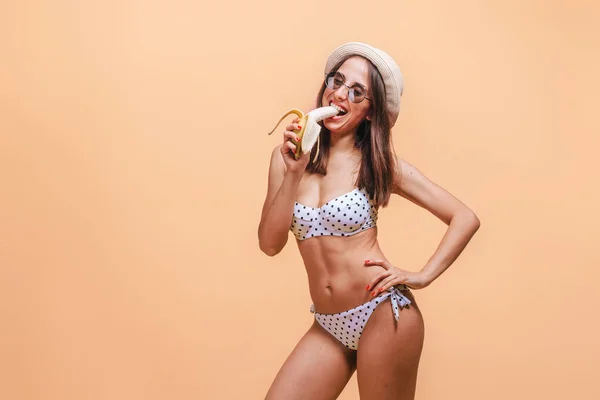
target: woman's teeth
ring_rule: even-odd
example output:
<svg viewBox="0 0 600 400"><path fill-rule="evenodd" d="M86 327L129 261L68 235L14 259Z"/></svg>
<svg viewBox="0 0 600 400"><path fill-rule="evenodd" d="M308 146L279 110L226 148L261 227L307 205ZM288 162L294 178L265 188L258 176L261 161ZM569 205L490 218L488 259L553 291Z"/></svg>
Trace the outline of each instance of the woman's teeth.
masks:
<svg viewBox="0 0 600 400"><path fill-rule="evenodd" d="M331 106L338 110L338 114L337 116L345 115L347 112L346 110L341 107L336 105L332 103L330 103L330 107Z"/></svg>

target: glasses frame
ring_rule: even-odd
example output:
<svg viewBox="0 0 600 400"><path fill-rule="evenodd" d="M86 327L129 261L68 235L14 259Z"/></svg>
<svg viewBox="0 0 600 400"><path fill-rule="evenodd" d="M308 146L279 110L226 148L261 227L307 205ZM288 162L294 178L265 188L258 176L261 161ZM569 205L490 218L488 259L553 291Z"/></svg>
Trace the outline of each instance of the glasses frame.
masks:
<svg viewBox="0 0 600 400"><path fill-rule="evenodd" d="M347 88L348 92L348 97L353 103L358 104L365 100L373 101L368 97L367 97L365 93L364 97L359 101L355 101L356 98L354 90L355 90L354 87L351 87L345 84L345 78L344 76L344 80L340 86L336 88L331 87L327 84L328 78L331 74L334 78L337 73L338 75L338 71L331 71L327 73L325 73L325 86L330 89L334 91L338 90L341 86L345 86ZM367 90L363 88L366 94Z"/></svg>

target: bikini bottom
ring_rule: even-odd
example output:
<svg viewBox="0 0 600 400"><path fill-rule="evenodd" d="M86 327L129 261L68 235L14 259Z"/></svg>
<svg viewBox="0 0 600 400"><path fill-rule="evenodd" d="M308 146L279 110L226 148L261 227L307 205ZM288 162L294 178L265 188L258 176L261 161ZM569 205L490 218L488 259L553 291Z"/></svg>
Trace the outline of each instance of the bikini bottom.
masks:
<svg viewBox="0 0 600 400"><path fill-rule="evenodd" d="M314 315L319 324L339 341L347 347L354 350L358 350L358 343L365 326L376 307L389 297L391 305L396 321L399 319L399 310L412 302L401 292L410 290L406 285L402 284L391 287L384 293L363 304L349 310L333 314L324 314L315 312L313 303L310 310Z"/></svg>

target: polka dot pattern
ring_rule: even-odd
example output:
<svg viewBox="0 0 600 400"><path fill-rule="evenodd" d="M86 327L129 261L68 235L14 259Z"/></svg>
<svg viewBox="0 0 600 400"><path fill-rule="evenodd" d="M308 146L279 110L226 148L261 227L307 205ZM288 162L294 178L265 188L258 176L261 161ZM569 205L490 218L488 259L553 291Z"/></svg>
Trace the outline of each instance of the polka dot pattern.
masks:
<svg viewBox="0 0 600 400"><path fill-rule="evenodd" d="M319 208L310 207L296 202L294 206L292 223L290 229L299 241L315 237L326 236L350 236L376 226L378 210L368 196L362 189L357 188L349 192L341 195L329 201Z"/></svg>
<svg viewBox="0 0 600 400"><path fill-rule="evenodd" d="M397 285L386 292L359 306L349 310L334 314L323 314L315 312L314 305L311 306L311 312L315 314L315 318L319 324L339 341L347 347L353 350L357 350L359 339L369 319L376 307L389 297L391 301L392 310L397 321L399 318L399 310L412 302L400 292L410 290L406 285Z"/></svg>

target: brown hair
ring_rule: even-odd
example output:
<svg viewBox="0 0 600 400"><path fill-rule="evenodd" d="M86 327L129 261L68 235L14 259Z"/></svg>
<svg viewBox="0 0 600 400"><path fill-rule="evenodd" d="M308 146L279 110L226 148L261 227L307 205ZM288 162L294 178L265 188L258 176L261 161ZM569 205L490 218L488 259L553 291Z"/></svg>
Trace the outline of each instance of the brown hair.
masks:
<svg viewBox="0 0 600 400"><path fill-rule="evenodd" d="M361 150L361 162L356 184L358 188L364 189L369 195L377 207L385 207L389 201L395 176L395 154L392 142L389 114L387 110L385 88L382 78L377 68L367 59L371 103L371 122L365 119L359 126L356 133L354 147ZM309 163L306 168L307 172L326 175L330 146L330 131L320 122L321 127L319 153L314 163ZM322 97L326 87L323 82L318 94L316 104L321 107ZM337 70L352 54L338 63L332 70ZM310 157L312 161L317 150L317 145L312 149Z"/></svg>

